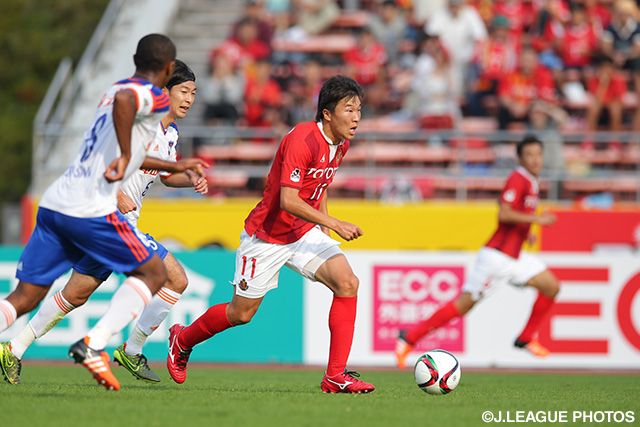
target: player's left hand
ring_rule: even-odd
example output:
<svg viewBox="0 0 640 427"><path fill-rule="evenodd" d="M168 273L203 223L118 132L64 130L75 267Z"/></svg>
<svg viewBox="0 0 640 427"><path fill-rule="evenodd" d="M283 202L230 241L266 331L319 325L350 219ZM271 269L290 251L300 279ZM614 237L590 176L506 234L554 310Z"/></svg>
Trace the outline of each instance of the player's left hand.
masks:
<svg viewBox="0 0 640 427"><path fill-rule="evenodd" d="M208 193L208 183L206 178L198 175L193 171L188 169L185 172L189 177L192 184L195 192L204 195Z"/></svg>
<svg viewBox="0 0 640 427"><path fill-rule="evenodd" d="M185 172L188 170L195 172L198 176L203 178L205 177L204 170L205 169L209 168L210 165L201 159L195 158L189 158L185 159L182 159L176 162L176 172Z"/></svg>
<svg viewBox="0 0 640 427"><path fill-rule="evenodd" d="M106 169L104 174L104 178L110 183L120 180L124 177L125 171L129 161L127 157L120 156L112 161L110 165Z"/></svg>
<svg viewBox="0 0 640 427"><path fill-rule="evenodd" d="M363 235L363 233L359 226L343 221L339 221L337 227L333 230L345 240L348 241L354 240Z"/></svg>

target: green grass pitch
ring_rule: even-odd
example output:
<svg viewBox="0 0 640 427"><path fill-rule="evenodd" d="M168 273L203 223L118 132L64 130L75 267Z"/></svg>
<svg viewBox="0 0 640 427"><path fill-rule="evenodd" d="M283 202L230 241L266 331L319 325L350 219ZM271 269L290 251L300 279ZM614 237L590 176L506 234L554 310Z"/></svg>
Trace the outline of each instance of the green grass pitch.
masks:
<svg viewBox="0 0 640 427"><path fill-rule="evenodd" d="M460 384L450 395L432 396L421 391L415 384L411 370L399 372L361 370L362 379L376 384L376 391L367 395L330 395L321 393L319 385L323 374L321 370L296 369L246 368L239 366L226 369L196 366L190 367L186 384L174 384L161 364L152 366L163 380L160 384L147 384L136 380L122 368L112 364L112 369L121 382L122 390L108 392L97 386L84 368L73 364L48 366L30 364L28 360L22 368L22 387L0 383L0 425L15 426L173 426L177 427L198 426L417 426L427 425L469 426L498 424L482 422L484 411L509 412L514 419L516 411L568 411L568 425L584 424L572 422L572 411L633 411L635 422L615 425L638 425L640 421L640 376L617 374L506 373L500 371L493 373L463 372Z"/></svg>

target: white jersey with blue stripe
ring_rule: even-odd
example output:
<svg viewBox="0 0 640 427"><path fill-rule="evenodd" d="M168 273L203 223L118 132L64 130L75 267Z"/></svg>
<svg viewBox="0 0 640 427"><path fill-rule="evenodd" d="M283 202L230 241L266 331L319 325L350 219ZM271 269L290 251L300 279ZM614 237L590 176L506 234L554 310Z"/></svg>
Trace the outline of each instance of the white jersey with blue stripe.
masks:
<svg viewBox="0 0 640 427"><path fill-rule="evenodd" d="M168 112L170 103L169 98L162 90L144 79L134 77L120 81L111 86L103 96L98 106L93 124L85 134L85 140L77 156L66 172L55 181L45 192L39 206L70 216L83 218L102 217L117 210L117 193L125 180L140 168L148 147L153 141L159 122ZM131 157L123 179L109 184L104 177L105 170L121 153L113 122L113 105L115 95L119 90L131 89L136 95L137 109L131 136Z"/></svg>
<svg viewBox="0 0 640 427"><path fill-rule="evenodd" d="M170 176L170 173L161 171L141 168L132 175L122 186L122 191L136 203L137 209L124 215L130 223L137 226L137 221L140 216L140 212L142 207L142 201L151 187L159 176ZM154 139L147 151L147 156L173 162L177 161L177 153L176 148L179 135L177 126L173 123L165 130L161 122L158 126L158 130Z"/></svg>

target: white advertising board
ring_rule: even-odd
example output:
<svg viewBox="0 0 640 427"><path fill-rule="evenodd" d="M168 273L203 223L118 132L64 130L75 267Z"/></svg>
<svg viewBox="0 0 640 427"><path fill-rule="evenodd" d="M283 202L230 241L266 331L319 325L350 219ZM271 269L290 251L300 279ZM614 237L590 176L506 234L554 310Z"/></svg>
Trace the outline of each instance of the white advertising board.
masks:
<svg viewBox="0 0 640 427"><path fill-rule="evenodd" d="M560 279L561 289L549 318L543 322L539 332L539 340L553 352L548 358L539 359L522 350L514 348L513 343L528 320L537 291L529 288L520 289L505 285L494 289L465 316L426 336L416 346L416 352L409 357L416 360L422 351L442 347L454 353L463 365L470 367L624 369L640 369L640 256L628 254L556 253L537 254ZM394 366L393 347L398 330L410 327L427 318L442 304L455 298L474 263L476 254L472 252L456 252L448 253L418 252L349 251L345 252L354 271L360 280L355 336L349 361L350 365ZM327 361L329 344L328 314L333 294L321 284L306 280L304 295L304 363L322 366Z"/></svg>

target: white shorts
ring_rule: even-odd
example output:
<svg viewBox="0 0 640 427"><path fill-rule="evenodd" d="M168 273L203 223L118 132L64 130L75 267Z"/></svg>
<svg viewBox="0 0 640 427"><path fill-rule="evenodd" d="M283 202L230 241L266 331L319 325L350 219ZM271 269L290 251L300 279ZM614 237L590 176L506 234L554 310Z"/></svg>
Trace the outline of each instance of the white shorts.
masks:
<svg viewBox="0 0 640 427"><path fill-rule="evenodd" d="M278 244L266 242L254 236L250 236L243 230L240 237L241 243L236 253L236 268L233 282L236 294L248 298L261 298L271 289L277 288L280 269L285 265L295 271L310 279L315 281L315 273L324 262L335 255L343 254L339 247L340 243L321 231L320 227L316 226L297 241L289 244Z"/></svg>
<svg viewBox="0 0 640 427"><path fill-rule="evenodd" d="M473 300L477 301L483 297L492 287L506 283L520 287L524 286L529 280L547 269L547 266L538 258L525 252L521 252L518 259L513 258L496 249L487 247L480 248L474 267L462 288L462 292L469 292Z"/></svg>

